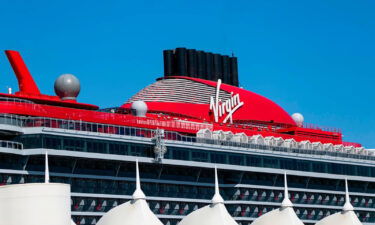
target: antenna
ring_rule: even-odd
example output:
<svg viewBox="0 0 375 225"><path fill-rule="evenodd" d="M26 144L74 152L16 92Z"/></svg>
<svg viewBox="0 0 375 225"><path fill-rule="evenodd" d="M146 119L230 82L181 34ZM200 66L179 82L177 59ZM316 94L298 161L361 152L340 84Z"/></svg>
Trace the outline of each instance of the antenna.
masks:
<svg viewBox="0 0 375 225"><path fill-rule="evenodd" d="M45 154L45 183L49 183L50 180L49 171L48 154L48 152L46 149Z"/></svg>
<svg viewBox="0 0 375 225"><path fill-rule="evenodd" d="M12 88L8 86L7 85L8 94L12 94Z"/></svg>
<svg viewBox="0 0 375 225"><path fill-rule="evenodd" d="M217 167L215 164L215 193L212 199L212 204L224 203L224 201L220 194L219 189L218 177L217 172Z"/></svg>

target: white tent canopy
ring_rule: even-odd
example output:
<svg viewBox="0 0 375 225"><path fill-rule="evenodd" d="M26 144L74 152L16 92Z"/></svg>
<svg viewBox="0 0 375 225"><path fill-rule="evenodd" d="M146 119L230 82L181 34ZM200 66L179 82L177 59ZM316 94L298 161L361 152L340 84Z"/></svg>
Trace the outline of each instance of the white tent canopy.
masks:
<svg viewBox="0 0 375 225"><path fill-rule="evenodd" d="M224 133L225 137L225 140L229 141L232 140L233 136L234 136L233 132L229 131L225 131Z"/></svg>
<svg viewBox="0 0 375 225"><path fill-rule="evenodd" d="M133 195L133 199L112 209L108 212L98 221L97 225L162 225L161 221L156 217L150 209L145 199L146 197L141 189L140 184L138 161L136 163L136 189Z"/></svg>
<svg viewBox="0 0 375 225"><path fill-rule="evenodd" d="M278 209L273 210L263 215L255 220L251 225L303 225L302 221L300 220L299 219L293 209L293 205L291 201L289 200L287 182L286 172L284 176L285 181L284 198L280 208Z"/></svg>
<svg viewBox="0 0 375 225"><path fill-rule="evenodd" d="M252 137L251 135L250 142L250 143L254 144L258 144L262 145L265 144L264 139L262 135L253 135Z"/></svg>
<svg viewBox="0 0 375 225"><path fill-rule="evenodd" d="M296 148L298 147L298 143L292 138L284 140L283 146L285 147L292 148Z"/></svg>
<svg viewBox="0 0 375 225"><path fill-rule="evenodd" d="M197 137L200 138L211 139L212 137L212 132L207 128L203 129L202 129L197 132Z"/></svg>
<svg viewBox="0 0 375 225"><path fill-rule="evenodd" d="M191 213L184 218L178 225L238 225L228 212L224 205L224 201L219 192L218 179L217 174L217 170L215 167L215 193L212 199L212 203Z"/></svg>
<svg viewBox="0 0 375 225"><path fill-rule="evenodd" d="M324 218L315 224L317 225L362 225L362 224L357 217L354 212L354 209L350 202L349 195L347 180L345 180L346 191L345 196L345 201L346 201L341 212L336 213L325 218Z"/></svg>
<svg viewBox="0 0 375 225"><path fill-rule="evenodd" d="M303 149L312 149L312 145L310 141L308 140L303 141L299 142L299 147Z"/></svg>
<svg viewBox="0 0 375 225"><path fill-rule="evenodd" d="M268 136L264 138L264 140L267 145L274 146L276 145L275 137L271 136Z"/></svg>
<svg viewBox="0 0 375 225"><path fill-rule="evenodd" d="M344 146L341 144L337 145L334 145L333 147L335 151L343 152L344 150Z"/></svg>
<svg viewBox="0 0 375 225"><path fill-rule="evenodd" d="M212 136L213 139L218 140L225 140L226 138L225 133L221 130L215 130L217 131L213 131Z"/></svg>
<svg viewBox="0 0 375 225"><path fill-rule="evenodd" d="M243 143L248 143L248 136L244 133L236 133L233 138L233 141Z"/></svg>
<svg viewBox="0 0 375 225"><path fill-rule="evenodd" d="M333 151L334 150L333 145L332 143L327 143L323 144L323 150L329 151Z"/></svg>
<svg viewBox="0 0 375 225"><path fill-rule="evenodd" d="M282 146L284 142L284 139L281 137L276 137L275 140L276 145L278 146Z"/></svg>
<svg viewBox="0 0 375 225"><path fill-rule="evenodd" d="M313 142L312 144L312 148L315 150L323 150L323 144L320 142Z"/></svg>
<svg viewBox="0 0 375 225"><path fill-rule="evenodd" d="M48 155L46 150L45 157L45 183L13 184L2 186L0 186L0 225L67 225L71 225L71 209L70 202L71 196L70 189L70 185L55 183L49 183Z"/></svg>

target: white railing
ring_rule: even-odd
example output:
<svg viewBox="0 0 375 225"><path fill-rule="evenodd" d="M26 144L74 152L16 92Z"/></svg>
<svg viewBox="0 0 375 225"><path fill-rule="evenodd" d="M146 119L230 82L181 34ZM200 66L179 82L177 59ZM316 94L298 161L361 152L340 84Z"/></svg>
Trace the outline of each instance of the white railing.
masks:
<svg viewBox="0 0 375 225"><path fill-rule="evenodd" d="M23 148L23 144L18 142L10 141L0 140L0 148L6 148L17 149L22 150Z"/></svg>
<svg viewBox="0 0 375 225"><path fill-rule="evenodd" d="M78 131L86 131L90 132L139 137L152 138L155 130L151 129L112 125L86 122L39 117L28 117L9 114L0 114L0 124L5 124L23 127L44 127ZM265 143L251 143L251 139L246 143L237 142L237 141L215 139L209 138L200 138L193 136L187 136L181 135L177 132L169 131L165 131L165 139L168 140L190 143L198 143L223 146L232 147L238 147L252 149L256 149L272 151L276 153L279 152L284 152L307 155L336 157L349 159L366 160L373 162L375 161L375 156L371 154L365 154L362 152L358 152L346 151L345 148L339 151L333 150L302 149L302 146L280 146L268 145ZM195 124L188 124L185 126L199 126ZM173 121L166 121L166 123L175 122Z"/></svg>

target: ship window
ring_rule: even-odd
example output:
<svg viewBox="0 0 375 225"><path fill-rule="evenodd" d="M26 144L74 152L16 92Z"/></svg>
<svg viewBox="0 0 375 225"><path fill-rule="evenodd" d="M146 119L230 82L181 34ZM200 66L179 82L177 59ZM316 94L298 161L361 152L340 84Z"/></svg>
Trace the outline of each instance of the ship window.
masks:
<svg viewBox="0 0 375 225"><path fill-rule="evenodd" d="M83 151L84 149L84 141L82 139L70 138L65 138L63 141L63 149L68 150L72 150Z"/></svg>
<svg viewBox="0 0 375 225"><path fill-rule="evenodd" d="M240 155L236 155L230 154L228 158L229 160L229 164L240 165L244 165L244 157Z"/></svg>
<svg viewBox="0 0 375 225"><path fill-rule="evenodd" d="M116 144L109 144L109 153L112 154L120 154L120 145Z"/></svg>
<svg viewBox="0 0 375 225"><path fill-rule="evenodd" d="M211 162L216 163L223 163L223 164L227 163L226 158L226 154L222 153L211 153Z"/></svg>
<svg viewBox="0 0 375 225"><path fill-rule="evenodd" d="M189 160L190 160L189 153L189 151L188 150L180 149L174 149L172 150L173 152L173 159Z"/></svg>
<svg viewBox="0 0 375 225"><path fill-rule="evenodd" d="M59 158L58 160L54 160L49 164L53 164L49 167L51 167L51 170L56 172L63 173L71 173L73 168L73 163L74 165L75 160L64 158Z"/></svg>
<svg viewBox="0 0 375 225"><path fill-rule="evenodd" d="M343 174L343 170L342 165L337 164L333 164L331 165L332 167L332 173L337 174Z"/></svg>
<svg viewBox="0 0 375 225"><path fill-rule="evenodd" d="M88 141L87 144L87 149L85 149L89 152L96 152L103 153L107 152L106 149L106 144L104 142L96 141Z"/></svg>
<svg viewBox="0 0 375 225"><path fill-rule="evenodd" d="M247 158L247 165L249 166L253 166L260 167L262 162L262 159L260 157L254 156L249 156L245 157Z"/></svg>
<svg viewBox="0 0 375 225"><path fill-rule="evenodd" d="M193 151L192 154L192 160L194 161L207 162L208 160L208 154L207 152L197 151Z"/></svg>
<svg viewBox="0 0 375 225"><path fill-rule="evenodd" d="M350 165L343 165L343 173L346 175L356 175L355 167L354 167Z"/></svg>
<svg viewBox="0 0 375 225"><path fill-rule="evenodd" d="M263 159L264 167L276 168L280 167L278 165L278 161L275 159L267 158L265 158Z"/></svg>
<svg viewBox="0 0 375 225"><path fill-rule="evenodd" d="M305 161L296 161L297 166L297 170L308 171L310 171L310 163Z"/></svg>
<svg viewBox="0 0 375 225"><path fill-rule="evenodd" d="M130 144L130 155L134 156L138 156L151 157L153 155L152 146L150 145L131 144Z"/></svg>
<svg viewBox="0 0 375 225"><path fill-rule="evenodd" d="M44 146L43 146L44 148L53 149L57 149L61 150L62 148L62 139L58 137L50 136L48 136L44 138Z"/></svg>
<svg viewBox="0 0 375 225"><path fill-rule="evenodd" d="M312 163L312 167L314 172L326 172L325 163L313 162Z"/></svg>
<svg viewBox="0 0 375 225"><path fill-rule="evenodd" d="M370 169L366 167L360 166L357 167L358 173L358 175L361 176L371 176L370 173Z"/></svg>
<svg viewBox="0 0 375 225"><path fill-rule="evenodd" d="M292 161L294 160L286 159L279 159L280 161L280 168L283 169L295 170L296 169L295 166L296 164Z"/></svg>
<svg viewBox="0 0 375 225"><path fill-rule="evenodd" d="M0 156L0 164L2 169L16 169L20 170L24 169L22 167L23 164L22 161L22 157L17 155L9 154L3 154L3 152ZM1 183L1 179L0 181Z"/></svg>
<svg viewBox="0 0 375 225"><path fill-rule="evenodd" d="M374 193L375 191L375 183L369 182L367 188L367 193Z"/></svg>
<svg viewBox="0 0 375 225"><path fill-rule="evenodd" d="M41 135L25 135L21 136L20 140L23 144L25 149L30 148L40 148L42 145L42 141Z"/></svg>
<svg viewBox="0 0 375 225"><path fill-rule="evenodd" d="M109 146L109 153L111 154L128 155L128 145L124 144L116 144L118 143L114 144L110 143Z"/></svg>

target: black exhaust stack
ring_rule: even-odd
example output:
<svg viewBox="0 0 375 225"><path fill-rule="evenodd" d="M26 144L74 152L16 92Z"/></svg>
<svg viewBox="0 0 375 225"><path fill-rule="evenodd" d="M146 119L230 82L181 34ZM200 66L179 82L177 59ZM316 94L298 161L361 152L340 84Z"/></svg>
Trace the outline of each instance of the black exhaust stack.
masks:
<svg viewBox="0 0 375 225"><path fill-rule="evenodd" d="M191 77L198 77L197 74L197 63L196 50L194 49L191 49L187 50L187 60L188 76Z"/></svg>
<svg viewBox="0 0 375 225"><path fill-rule="evenodd" d="M223 83L230 84L232 84L230 77L229 64L229 56L222 56L222 67Z"/></svg>
<svg viewBox="0 0 375 225"><path fill-rule="evenodd" d="M216 54L211 53L202 51L198 51L194 49L178 48L174 50L163 50L164 64L164 77L175 76L185 76L198 78L208 80L217 81L219 78L224 83L232 85L237 86L239 85L238 76L238 69L237 58L224 55Z"/></svg>
<svg viewBox="0 0 375 225"><path fill-rule="evenodd" d="M175 52L176 58L176 74L180 75L181 76L187 76L187 57L186 48L176 48Z"/></svg>
<svg viewBox="0 0 375 225"><path fill-rule="evenodd" d="M198 51L196 52L197 62L197 78L206 79L207 79L206 76L207 75L206 70L206 53L205 53L202 51Z"/></svg>
<svg viewBox="0 0 375 225"><path fill-rule="evenodd" d="M209 80L214 80L213 69L213 54L211 53L206 53L206 76L205 74L204 79Z"/></svg>
<svg viewBox="0 0 375 225"><path fill-rule="evenodd" d="M164 63L164 76L166 77L175 75L174 74L174 70L173 66L175 65L174 59L174 55L173 50L165 50L163 51Z"/></svg>
<svg viewBox="0 0 375 225"><path fill-rule="evenodd" d="M239 86L238 72L238 68L237 57L231 57L230 60L230 68L232 81L230 82L235 86Z"/></svg>
<svg viewBox="0 0 375 225"><path fill-rule="evenodd" d="M219 79L222 79L222 70L221 55L217 54L214 54L213 61L214 62L213 69L214 70L213 73L214 75L213 80L216 81Z"/></svg>

